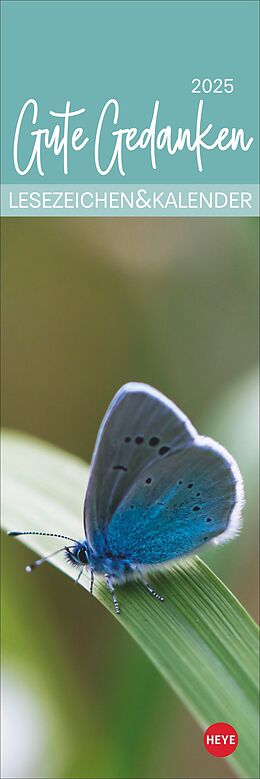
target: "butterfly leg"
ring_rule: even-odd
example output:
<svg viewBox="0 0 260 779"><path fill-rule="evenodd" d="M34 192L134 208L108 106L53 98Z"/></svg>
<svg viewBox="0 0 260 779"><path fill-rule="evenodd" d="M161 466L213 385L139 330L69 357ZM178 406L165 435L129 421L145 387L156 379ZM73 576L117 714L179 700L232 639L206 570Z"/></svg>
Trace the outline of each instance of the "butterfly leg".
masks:
<svg viewBox="0 0 260 779"><path fill-rule="evenodd" d="M90 594L93 595L94 576L94 572L92 568L91 570L90 577Z"/></svg>
<svg viewBox="0 0 260 779"><path fill-rule="evenodd" d="M75 579L74 583L77 584L78 584L83 572L83 567L82 567L78 576L77 579Z"/></svg>
<svg viewBox="0 0 260 779"><path fill-rule="evenodd" d="M120 612L119 606L116 598L114 588L112 584L110 576L106 574L105 577L107 585L112 595L113 600L116 613L119 614Z"/></svg>
<svg viewBox="0 0 260 779"><path fill-rule="evenodd" d="M149 593L158 600L162 602L164 601L164 598L155 592L152 587L151 587L143 576L141 576L141 581L144 586Z"/></svg>

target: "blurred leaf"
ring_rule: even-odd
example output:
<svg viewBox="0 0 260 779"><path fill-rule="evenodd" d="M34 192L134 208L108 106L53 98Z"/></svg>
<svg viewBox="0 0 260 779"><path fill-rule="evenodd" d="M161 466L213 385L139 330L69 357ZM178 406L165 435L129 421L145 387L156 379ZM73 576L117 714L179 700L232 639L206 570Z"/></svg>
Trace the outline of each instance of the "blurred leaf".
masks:
<svg viewBox="0 0 260 779"><path fill-rule="evenodd" d="M153 585L166 599L162 605L148 597L140 584L129 584L119 591L118 597L122 612L116 617L110 595L102 581L95 582L94 594L111 612L136 640L189 709L203 729L213 722L226 720L238 730L239 745L235 753L227 759L241 777L258 777L257 754L258 697L257 690L258 663L257 658L257 626L228 589L198 557L181 565L176 565L168 572L154 574ZM87 473L86 467L80 460L47 444L18 434L5 432L3 436L3 524L6 529L43 530L63 533L78 539L83 535L80 520ZM24 542L42 556L54 550L55 539L25 535ZM61 556L57 555L51 562L70 577L76 574ZM89 578L86 574L81 581L82 587L89 588Z"/></svg>

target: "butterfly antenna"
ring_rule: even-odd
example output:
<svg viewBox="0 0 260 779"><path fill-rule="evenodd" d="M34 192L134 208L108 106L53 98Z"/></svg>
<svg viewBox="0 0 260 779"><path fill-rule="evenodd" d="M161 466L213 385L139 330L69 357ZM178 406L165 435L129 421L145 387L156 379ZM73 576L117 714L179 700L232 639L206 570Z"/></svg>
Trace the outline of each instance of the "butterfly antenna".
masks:
<svg viewBox="0 0 260 779"><path fill-rule="evenodd" d="M58 553L62 551L64 551L69 547L63 547L54 552L35 561L30 565L27 565L25 569L26 572L32 572L35 568L40 566L41 564L47 560L48 560Z"/></svg>
<svg viewBox="0 0 260 779"><path fill-rule="evenodd" d="M7 535L15 537L22 535L35 535L48 536L61 538L63 539L72 541L73 543L77 543L77 540L72 538L65 535L55 533L51 533L43 531L8 531Z"/></svg>

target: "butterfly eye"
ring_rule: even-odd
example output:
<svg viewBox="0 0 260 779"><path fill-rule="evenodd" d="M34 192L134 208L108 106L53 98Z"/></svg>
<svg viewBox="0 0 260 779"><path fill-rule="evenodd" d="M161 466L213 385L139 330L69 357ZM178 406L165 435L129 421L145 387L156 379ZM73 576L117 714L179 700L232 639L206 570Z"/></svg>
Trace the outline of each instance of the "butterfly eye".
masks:
<svg viewBox="0 0 260 779"><path fill-rule="evenodd" d="M86 549L82 548L78 551L77 556L79 561L83 564L87 564L88 563L87 552L86 554Z"/></svg>

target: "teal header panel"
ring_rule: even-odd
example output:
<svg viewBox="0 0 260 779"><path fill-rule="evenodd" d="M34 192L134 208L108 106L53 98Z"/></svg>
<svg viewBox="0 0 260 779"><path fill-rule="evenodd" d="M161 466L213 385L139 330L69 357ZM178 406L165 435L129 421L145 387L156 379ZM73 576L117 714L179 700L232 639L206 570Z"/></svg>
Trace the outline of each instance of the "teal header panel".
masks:
<svg viewBox="0 0 260 779"><path fill-rule="evenodd" d="M98 2L47 0L4 0L2 7L3 42L2 125L2 181L4 185L4 213L10 213L9 189L14 185L29 193L40 188L64 187L75 192L76 188L115 187L184 187L198 191L206 187L251 192L254 205L253 212L257 212L258 156L258 3L254 0L181 1L127 2L102 0Z"/></svg>

